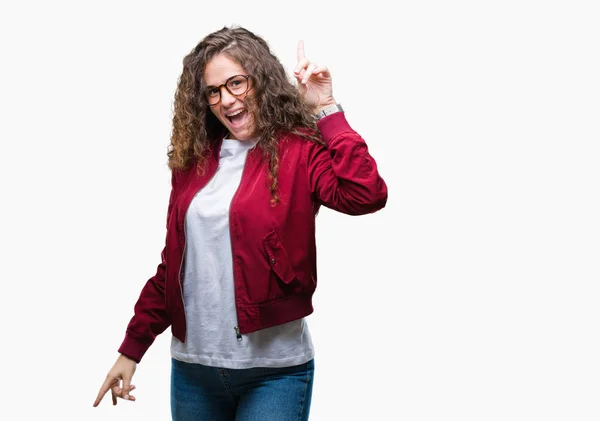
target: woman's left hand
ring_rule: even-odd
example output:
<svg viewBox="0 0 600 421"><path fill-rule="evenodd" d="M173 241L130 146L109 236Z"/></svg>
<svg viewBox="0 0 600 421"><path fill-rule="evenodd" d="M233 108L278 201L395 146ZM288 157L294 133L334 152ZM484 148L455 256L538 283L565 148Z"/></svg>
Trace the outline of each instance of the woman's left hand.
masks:
<svg viewBox="0 0 600 421"><path fill-rule="evenodd" d="M308 105L314 108L315 113L319 112L322 108L337 103L333 97L332 80L331 75L326 66L311 63L305 56L304 49L304 43L302 40L298 42L297 51L297 55L298 61L294 71L294 76L298 83L298 89L300 94Z"/></svg>

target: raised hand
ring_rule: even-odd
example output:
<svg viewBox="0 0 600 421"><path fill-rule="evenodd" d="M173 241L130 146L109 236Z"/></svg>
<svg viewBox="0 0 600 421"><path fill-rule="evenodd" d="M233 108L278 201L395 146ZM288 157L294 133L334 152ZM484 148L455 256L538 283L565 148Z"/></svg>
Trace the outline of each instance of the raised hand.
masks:
<svg viewBox="0 0 600 421"><path fill-rule="evenodd" d="M297 63L293 73L298 83L298 89L305 102L314 108L316 113L323 108L336 102L333 96L332 81L331 74L326 66L312 63L306 58L304 50L304 42L300 40L297 47Z"/></svg>

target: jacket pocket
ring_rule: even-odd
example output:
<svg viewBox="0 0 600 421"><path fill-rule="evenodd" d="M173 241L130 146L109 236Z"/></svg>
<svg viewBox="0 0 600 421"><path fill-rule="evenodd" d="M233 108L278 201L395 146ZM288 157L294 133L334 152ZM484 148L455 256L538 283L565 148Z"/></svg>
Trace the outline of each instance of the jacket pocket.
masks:
<svg viewBox="0 0 600 421"><path fill-rule="evenodd" d="M272 270L283 283L289 284L297 277L291 265L285 249L276 231L272 231L263 239L265 250L268 256L270 265Z"/></svg>

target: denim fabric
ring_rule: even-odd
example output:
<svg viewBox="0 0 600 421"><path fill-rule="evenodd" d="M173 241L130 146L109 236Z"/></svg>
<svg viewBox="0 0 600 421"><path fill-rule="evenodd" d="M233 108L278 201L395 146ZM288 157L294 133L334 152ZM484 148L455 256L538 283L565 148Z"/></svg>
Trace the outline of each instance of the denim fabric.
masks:
<svg viewBox="0 0 600 421"><path fill-rule="evenodd" d="M276 368L227 369L187 363L172 359L171 384L171 411L172 421L308 421L314 375L314 360L296 366Z"/></svg>

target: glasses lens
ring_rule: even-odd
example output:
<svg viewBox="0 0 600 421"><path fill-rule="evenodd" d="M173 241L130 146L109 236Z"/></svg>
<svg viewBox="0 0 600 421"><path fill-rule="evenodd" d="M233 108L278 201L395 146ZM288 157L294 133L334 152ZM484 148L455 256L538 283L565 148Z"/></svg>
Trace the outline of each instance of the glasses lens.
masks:
<svg viewBox="0 0 600 421"><path fill-rule="evenodd" d="M206 89L205 92L205 96L206 100L209 105L213 105L217 104L220 100L220 90L217 88L211 87L213 88Z"/></svg>
<svg viewBox="0 0 600 421"><path fill-rule="evenodd" d="M243 76L239 75L234 77L227 81L227 88L231 93L235 95L239 95L245 93L247 89L247 78Z"/></svg>
<svg viewBox="0 0 600 421"><path fill-rule="evenodd" d="M248 89L248 85L247 76L237 75L229 79L225 85L227 90L233 95L240 95L245 93ZM206 89L204 93L206 101L210 106L215 105L219 103L221 98L221 89L222 85L219 87L211 87Z"/></svg>

